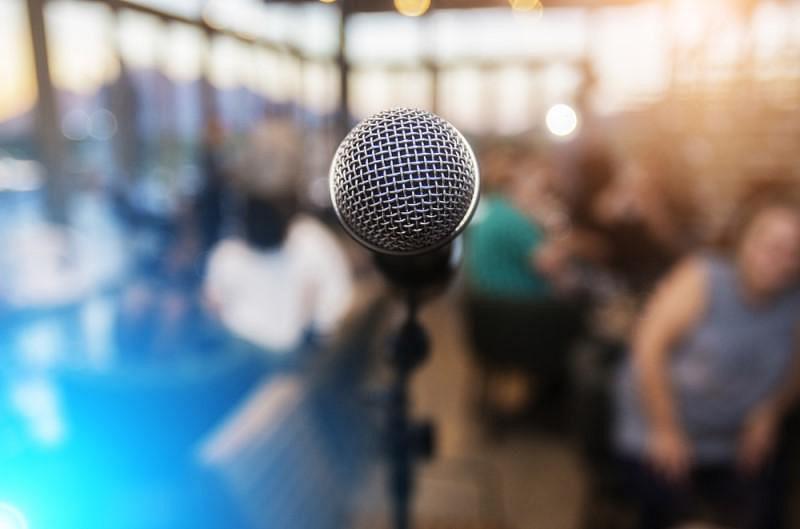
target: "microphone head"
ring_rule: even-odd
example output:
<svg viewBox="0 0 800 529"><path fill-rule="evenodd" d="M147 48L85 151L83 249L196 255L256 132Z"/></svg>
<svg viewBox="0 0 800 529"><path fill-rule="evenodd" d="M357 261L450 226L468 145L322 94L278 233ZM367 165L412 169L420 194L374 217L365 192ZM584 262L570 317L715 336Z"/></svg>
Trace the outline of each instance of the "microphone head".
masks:
<svg viewBox="0 0 800 529"><path fill-rule="evenodd" d="M362 121L347 135L338 148L330 169L330 189L334 209L344 227L356 241L379 253L393 255L414 255L428 252L447 244L465 228L477 205L479 193L479 171L474 153L465 139L452 125L435 114L415 109L398 108L381 112Z"/></svg>

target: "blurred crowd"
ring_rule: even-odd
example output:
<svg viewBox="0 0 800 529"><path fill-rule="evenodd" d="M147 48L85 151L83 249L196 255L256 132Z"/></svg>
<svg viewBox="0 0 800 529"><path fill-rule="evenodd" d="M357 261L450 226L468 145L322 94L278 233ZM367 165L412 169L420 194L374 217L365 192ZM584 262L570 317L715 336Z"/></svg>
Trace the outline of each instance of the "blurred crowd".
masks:
<svg viewBox="0 0 800 529"><path fill-rule="evenodd" d="M172 182L145 177L131 184L85 174L71 191L66 222L56 222L49 216L41 185L0 192L0 235L5 250L0 261L0 329L3 347L0 454L6 469L0 484L4 497L38 515L30 522L56 527L86 526L86 517L97 515L97 527L104 527L98 501L112 511L145 491L168 487L166 500L187 510L172 515L137 513L128 521L132 526L169 527L190 523L211 527L246 526L230 518L237 510L223 503L227 493L217 490L219 478L205 475L240 437L227 431L237 423L237 408L252 393L250 408L266 413L270 406L259 404L259 398L274 399L267 390L278 376L311 375L335 340L355 301L355 281L351 261L338 237L326 224L330 219L310 202L297 177L301 160L298 128L289 114L280 111L263 120L246 139L235 144L219 122L210 121L198 149L196 184L175 190ZM63 504L42 509L41 485L49 481ZM249 435L263 443L264 427ZM204 440L216 448L203 450ZM78 478L84 491L73 488Z"/></svg>
<svg viewBox="0 0 800 529"><path fill-rule="evenodd" d="M789 175L763 171L747 181L720 221L694 183L691 169L658 145L628 151L589 133L561 145L535 143L529 138L475 138L484 193L465 238L464 262L456 289L480 382L475 386L478 418L494 435L521 423L544 425L577 442L584 457L590 495L584 508L587 527L673 527L685 520L702 519L728 527L786 527L785 509L794 481L789 422L798 388L793 373L800 295L800 184ZM2 191L0 314L3 350L4 415L11 418L0 437L0 447L8 460L76 442L94 456L98 418L100 401L82 413L69 412L78 400L113 398L97 389L96 379L109 379L120 388L133 383L129 401L108 405L109 421L123 409L134 426L157 410L181 425L149 442L162 455L168 445L183 459L214 431L203 453L205 463L216 462L246 448L275 398L260 385L272 373L302 372L332 342L350 313L370 267L366 255L342 236L329 210L313 199L314 189L302 186L302 128L290 113L267 114L243 141L232 143L222 124L212 120L206 128L197 159L198 181L167 204L153 201L152 181L121 185L89 175L72 196L68 225L48 221L36 191ZM165 412L180 401L157 392L184 379L192 410ZM134 427L125 426L114 442L121 443ZM146 405L137 400L143 391L155 395ZM128 439L132 454L142 448Z"/></svg>
<svg viewBox="0 0 800 529"><path fill-rule="evenodd" d="M407 376L392 372L386 349L429 345L411 324L398 339L402 302L371 256L343 232L330 203L328 171L336 146L356 119L395 105L429 108L458 127L473 147L480 167L481 200L463 235L462 263L447 287L421 310L434 353L463 361L466 384L431 360L434 383L458 393L468 411L468 451L489 468L510 451L514 472L525 473L530 462L502 442L513 434L545 460L563 448L581 462L580 506L564 500L547 508L578 511L582 529L670 528L773 529L800 527L800 424L796 406L800 390L800 119L800 3L791 0L515 1L426 1L6 0L0 1L0 37L7 60L0 62L0 460L0 529L340 529L351 526L353 500L368 466L386 469L387 451L405 464L405 448L417 442L430 453L434 432L387 419L387 409L410 407L421 386L406 394ZM511 496L481 470L479 495ZM531 474L524 486L545 488L563 476ZM552 528L538 519L507 521L511 526ZM394 274L405 262L385 259ZM436 348L464 346L452 356ZM408 368L417 358L393 359ZM409 485L401 475L392 490Z"/></svg>
<svg viewBox="0 0 800 529"><path fill-rule="evenodd" d="M797 327L800 310L800 184L791 174L765 170L747 179L722 222L708 210L720 205L703 199L679 155L661 150L621 151L588 136L565 148L542 151L524 142L487 145L481 157L485 193L467 237L464 288L466 326L481 373L477 399L487 427L496 434L521 420L559 429L581 446L590 486L583 519L587 527L666 528L701 520L716 527L789 527L790 497L796 480L793 415L800 382L797 372Z"/></svg>

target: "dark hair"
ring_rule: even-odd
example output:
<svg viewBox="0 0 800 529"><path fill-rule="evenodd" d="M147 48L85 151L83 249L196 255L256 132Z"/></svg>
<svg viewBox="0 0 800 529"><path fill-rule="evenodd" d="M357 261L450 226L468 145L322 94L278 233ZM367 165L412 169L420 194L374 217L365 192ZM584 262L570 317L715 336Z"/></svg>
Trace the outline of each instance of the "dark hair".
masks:
<svg viewBox="0 0 800 529"><path fill-rule="evenodd" d="M253 246L260 249L270 249L279 247L284 241L291 219L295 212L295 202L291 196L277 197L270 197L250 196L245 199L243 221L244 235L247 241Z"/></svg>

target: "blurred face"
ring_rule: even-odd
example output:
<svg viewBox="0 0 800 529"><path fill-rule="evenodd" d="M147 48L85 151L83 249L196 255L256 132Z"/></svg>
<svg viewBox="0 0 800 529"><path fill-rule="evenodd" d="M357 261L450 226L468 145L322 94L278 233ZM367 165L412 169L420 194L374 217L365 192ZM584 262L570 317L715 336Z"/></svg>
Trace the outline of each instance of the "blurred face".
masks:
<svg viewBox="0 0 800 529"><path fill-rule="evenodd" d="M800 213L786 208L777 207L766 209L756 216L745 231L739 251L740 267L745 276L748 287L757 295L770 295L793 284L797 278L800 271Z"/></svg>

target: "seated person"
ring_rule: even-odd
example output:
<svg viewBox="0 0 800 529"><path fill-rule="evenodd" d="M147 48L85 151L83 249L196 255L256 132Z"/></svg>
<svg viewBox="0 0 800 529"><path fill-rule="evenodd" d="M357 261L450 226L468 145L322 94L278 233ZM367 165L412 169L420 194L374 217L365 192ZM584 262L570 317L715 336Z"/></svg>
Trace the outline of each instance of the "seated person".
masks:
<svg viewBox="0 0 800 529"><path fill-rule="evenodd" d="M624 364L617 381L614 443L623 460L631 495L639 501L643 515L641 528L668 528L697 515L697 505L726 527L759 528L767 527L768 499L775 492L769 478L774 468L771 462L779 424L796 399L800 385L799 335L800 311L800 208L784 193L761 197L749 210L738 231L734 252L726 256L693 256L677 267L656 290L633 336L631 357Z"/></svg>
<svg viewBox="0 0 800 529"><path fill-rule="evenodd" d="M514 164L521 157L499 158L496 153L487 160L488 192L483 197L472 224L466 233L465 256L465 278L467 294L466 312L469 330L477 358L484 370L482 405L492 405L493 411L513 412L524 411L533 386L537 388L536 404L558 403L565 385L566 350L579 331L580 315L576 308L562 300L546 276L538 270L537 252L546 236L544 226L533 216L542 193L538 175L518 170Z"/></svg>
<svg viewBox="0 0 800 529"><path fill-rule="evenodd" d="M233 237L221 241L211 253L204 289L208 303L226 327L236 336L269 352L279 354L296 350L310 334L323 335L330 333L348 310L353 293L353 283L347 259L334 236L318 221L308 216L295 214L292 197L279 194L267 197L249 196L244 207L244 237Z"/></svg>
<svg viewBox="0 0 800 529"><path fill-rule="evenodd" d="M334 338L355 302L355 290L349 262L335 237L322 223L311 217L297 213L294 198L282 185L280 189L246 197L242 222L243 236L224 239L211 251L204 287L207 302L226 328L235 336L273 357L291 358L311 340ZM265 469L273 470L274 461L253 463L254 454L275 453L274 418L289 408L293 413L298 410L296 397L304 386L303 374L292 373L265 377L201 443L196 454L199 471L196 480L206 487L203 497L219 502L213 513L221 522L219 527L251 527L245 519L233 521L225 516L242 516L249 497L236 487L236 479L230 475L243 460L250 494L262 498ZM293 416L286 421L290 424L302 423L302 419ZM289 429L288 436L295 435L297 430ZM275 509L285 508L276 504Z"/></svg>

